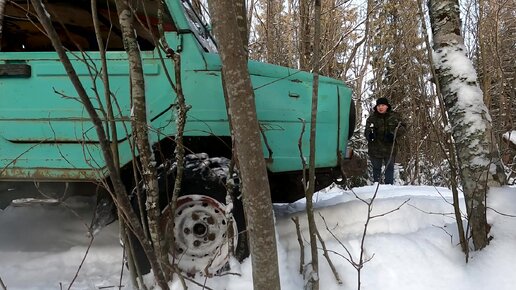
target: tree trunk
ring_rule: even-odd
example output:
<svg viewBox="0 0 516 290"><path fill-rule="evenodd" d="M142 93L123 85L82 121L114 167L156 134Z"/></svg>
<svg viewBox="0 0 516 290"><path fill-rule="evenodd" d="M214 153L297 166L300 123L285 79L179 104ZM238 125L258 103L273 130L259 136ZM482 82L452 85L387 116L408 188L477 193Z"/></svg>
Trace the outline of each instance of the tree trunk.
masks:
<svg viewBox="0 0 516 290"><path fill-rule="evenodd" d="M314 9L315 20L314 23L314 46L312 63L313 77L312 99L311 110L310 135L309 177L308 187L306 193L306 207L309 231L311 250L311 258L312 272L309 278L307 289L318 290L319 288L319 264L318 253L317 232L317 228L314 215L313 196L315 189L315 160L316 152L315 148L316 138L316 127L318 104L318 93L320 61L320 34L321 28L320 20L321 12L321 0L315 0Z"/></svg>
<svg viewBox="0 0 516 290"><path fill-rule="evenodd" d="M234 5L235 9L235 13L237 20L237 28L240 33L241 38L243 46L243 48L246 52L246 57L248 57L248 47L249 29L246 16L247 14L245 3L245 1L235 1Z"/></svg>
<svg viewBox="0 0 516 290"><path fill-rule="evenodd" d="M266 11L266 37L267 59L269 63L278 64L278 52L277 48L278 36L279 36L276 32L276 28L278 16L279 11L277 11L276 6L277 1L273 0L267 0Z"/></svg>
<svg viewBox="0 0 516 290"><path fill-rule="evenodd" d="M0 0L0 51L2 51L2 40L3 22L5 9L7 2L7 0Z"/></svg>
<svg viewBox="0 0 516 290"><path fill-rule="evenodd" d="M450 132L442 130L436 124L431 127L438 133L442 131L441 136L445 136L441 139L440 146L446 156L446 150L450 152L448 160L451 171L450 174L450 183L453 195L453 204L455 217L457 224L458 235L462 250L465 253L466 263L469 259L469 249L461 215L459 199L459 194L457 180L458 168L456 164L456 156L455 149L451 141L453 140ZM449 127L448 118L444 106L444 101L440 90L440 86L433 63L431 46L426 23L422 20L422 25L425 42L428 54L428 61L431 66L430 70L435 80L437 86L436 91L440 104L443 127ZM419 9L419 13L423 19L424 13L423 8L424 0L422 0L420 5L418 5ZM427 110L427 117L431 123L431 115L429 110ZM425 95L422 96L430 101L432 99ZM427 103L428 108L430 108L429 102Z"/></svg>
<svg viewBox="0 0 516 290"><path fill-rule="evenodd" d="M299 68L302 70L308 70L310 63L310 40L309 35L310 37L309 15L310 17L309 1L307 0L299 0L299 35L298 39L299 43Z"/></svg>
<svg viewBox="0 0 516 290"><path fill-rule="evenodd" d="M235 10L234 2L230 0L209 1L215 36L218 40L228 98L230 119L232 124L232 134L239 163L240 175L243 185L243 198L249 234L252 260L254 289L262 289L275 290L280 288L277 253L272 207L266 169L262 151L259 125L257 120L254 96L250 79L247 69L246 53L242 47L241 35L237 29L237 20L234 14L226 12Z"/></svg>
<svg viewBox="0 0 516 290"><path fill-rule="evenodd" d="M145 187L146 197L146 207L150 236L163 273L168 273L167 269L171 269L168 257L168 249L165 248L165 244L161 242L161 233L159 227L159 222L161 214L159 198L159 191L157 177L156 164L152 150L149 143L148 128L148 122L146 112L145 86L142 62L133 24L133 15L127 2L122 0L115 0L116 6L119 17L120 27L123 39L124 47L128 55L130 74L130 78L132 106L132 126L135 137L135 143L138 151L142 169L141 171ZM168 280L170 277L164 276Z"/></svg>
<svg viewBox="0 0 516 290"><path fill-rule="evenodd" d="M434 42L433 46L436 70L448 114L459 162L460 173L472 237L475 250L483 249L488 243L489 226L486 217L486 199L489 186L499 186L504 183L504 179L499 158L495 154L496 142L492 136L491 119L488 111L483 101L483 95L478 85L476 73L471 61L466 57L464 43L460 30L461 24L458 0L430 0L428 3Z"/></svg>
<svg viewBox="0 0 516 290"><path fill-rule="evenodd" d="M101 59L102 68L101 73L101 77L104 88L104 96L106 103L106 111L108 118L106 124L106 128L110 128L105 132L111 134L111 139L108 135L108 138L111 142L111 149L112 149L115 166L120 167L119 156L117 133L116 123L115 123L113 107L111 99L111 94L108 69L106 55L106 51L104 41L102 37L101 30L101 25L98 16L97 0L91 0L91 5L92 21L94 26L97 43L99 48L99 52Z"/></svg>

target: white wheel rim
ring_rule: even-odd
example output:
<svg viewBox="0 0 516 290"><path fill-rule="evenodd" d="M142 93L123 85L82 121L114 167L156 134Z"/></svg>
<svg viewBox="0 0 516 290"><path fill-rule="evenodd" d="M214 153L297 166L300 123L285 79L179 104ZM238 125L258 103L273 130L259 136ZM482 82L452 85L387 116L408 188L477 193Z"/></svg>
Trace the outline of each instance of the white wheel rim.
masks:
<svg viewBox="0 0 516 290"><path fill-rule="evenodd" d="M178 198L175 214L174 226L175 246L175 260L180 269L188 273L196 273L201 272L207 275L213 274L228 262L230 256L229 251L230 239L232 239L232 244L236 247L238 236L235 234L237 226L231 213L232 233L228 233L228 223L226 215L226 206L213 198L203 195L187 195Z"/></svg>

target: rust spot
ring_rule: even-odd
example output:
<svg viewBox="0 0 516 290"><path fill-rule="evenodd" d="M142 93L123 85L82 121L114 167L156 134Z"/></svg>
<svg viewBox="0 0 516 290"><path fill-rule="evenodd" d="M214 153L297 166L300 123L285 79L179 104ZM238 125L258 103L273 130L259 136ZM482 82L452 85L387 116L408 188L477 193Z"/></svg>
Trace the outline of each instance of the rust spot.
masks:
<svg viewBox="0 0 516 290"><path fill-rule="evenodd" d="M192 219L195 220L199 220L199 215L197 213L193 213L192 215Z"/></svg>
<svg viewBox="0 0 516 290"><path fill-rule="evenodd" d="M40 168L29 168L11 167L17 164L14 160L9 166L0 170L0 177L4 179L19 181L28 180L35 181L33 180L42 181L58 181L62 182L75 181L89 181L98 180L99 177L104 177L105 173L101 170L73 169Z"/></svg>

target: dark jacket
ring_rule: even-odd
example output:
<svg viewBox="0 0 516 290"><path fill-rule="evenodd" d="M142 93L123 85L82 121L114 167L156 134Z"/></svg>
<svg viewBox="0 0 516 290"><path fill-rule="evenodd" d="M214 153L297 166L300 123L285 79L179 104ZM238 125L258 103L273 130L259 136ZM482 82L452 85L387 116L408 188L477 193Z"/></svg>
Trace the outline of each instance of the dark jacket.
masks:
<svg viewBox="0 0 516 290"><path fill-rule="evenodd" d="M374 113L369 116L367 120L364 134L368 142L368 152L370 157L377 158L387 158L391 156L391 149L394 157L397 153L396 142L405 132L405 125L398 113L391 111L390 110L383 114L378 113L375 108ZM393 145L394 149L392 151Z"/></svg>

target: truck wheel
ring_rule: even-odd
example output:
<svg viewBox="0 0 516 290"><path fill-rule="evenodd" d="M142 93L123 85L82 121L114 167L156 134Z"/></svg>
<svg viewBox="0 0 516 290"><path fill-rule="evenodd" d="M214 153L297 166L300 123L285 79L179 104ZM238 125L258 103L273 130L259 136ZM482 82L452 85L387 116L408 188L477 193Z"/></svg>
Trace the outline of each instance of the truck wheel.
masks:
<svg viewBox="0 0 516 290"><path fill-rule="evenodd" d="M177 202L173 219L171 215L171 209L166 205L162 205L163 213L161 225L165 232L167 239L164 243L176 243L173 247L169 246L171 256L180 269L189 274L193 274L201 272L207 275L213 274L226 265L230 257L229 250L233 247L233 255L241 261L249 255L244 215L242 202L239 198L239 180L235 174L231 178L231 182L234 186L232 192L232 204L227 204L226 199L227 191L226 184L229 172L230 160L223 157L209 158L207 154L192 154L185 156L185 163L180 195ZM159 174L160 200L165 202L170 199L176 174L176 164L172 164L169 169ZM142 273L147 273L151 270L145 255L140 247L135 247L136 260Z"/></svg>

